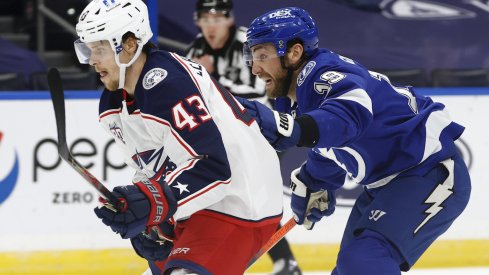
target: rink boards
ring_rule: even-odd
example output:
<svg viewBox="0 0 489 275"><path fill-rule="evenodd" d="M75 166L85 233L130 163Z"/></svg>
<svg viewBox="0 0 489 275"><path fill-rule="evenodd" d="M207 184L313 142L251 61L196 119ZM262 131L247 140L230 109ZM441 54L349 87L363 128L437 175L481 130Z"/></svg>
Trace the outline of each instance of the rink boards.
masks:
<svg viewBox="0 0 489 275"><path fill-rule="evenodd" d="M56 137L54 114L48 94L43 92L32 93L28 92L11 93L1 92L0 97L0 209L0 274L137 274L145 270L145 262L131 251L130 244L114 234L96 218L92 211L97 204L97 194L76 172L58 158L55 145ZM463 266L489 265L489 218L487 213L489 188L487 170L489 166L489 131L487 120L489 116L489 89L423 89L422 92L430 95L447 106L453 119L467 127L458 146L470 166L473 188L471 200L465 212L419 262L416 267ZM123 168L121 158L110 138L98 125L98 92L67 92L67 129L68 143L76 159L85 166L110 189L115 185L128 184L132 174L129 168ZM352 202L345 199L334 215L316 226L312 232L297 227L287 236L302 268L308 270L324 270L333 268L340 239ZM265 272L272 267L266 255L250 271ZM284 219L291 215L288 209L288 197L284 197L285 208Z"/></svg>

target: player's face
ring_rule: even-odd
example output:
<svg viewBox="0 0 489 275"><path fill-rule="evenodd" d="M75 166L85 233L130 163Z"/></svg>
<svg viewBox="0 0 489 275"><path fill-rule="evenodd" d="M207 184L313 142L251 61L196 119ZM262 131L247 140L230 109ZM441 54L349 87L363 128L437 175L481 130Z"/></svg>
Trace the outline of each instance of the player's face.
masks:
<svg viewBox="0 0 489 275"><path fill-rule="evenodd" d="M251 49L253 61L252 69L252 73L265 81L266 85L265 87L267 95L272 98L287 96L288 89L285 86L285 79L287 75L287 70L282 67L280 60L275 49L274 45L270 43L260 44L255 46Z"/></svg>
<svg viewBox="0 0 489 275"><path fill-rule="evenodd" d="M115 61L115 55L108 41L99 41L95 42L87 43L87 46L90 48L91 52L89 64L94 67L95 71L99 74L101 81L108 90L113 91L117 90L119 85L119 67Z"/></svg>
<svg viewBox="0 0 489 275"><path fill-rule="evenodd" d="M234 22L233 18L227 17L221 13L202 13L197 20L197 25L201 28L203 36L212 49L217 50L223 48L230 35L230 29Z"/></svg>

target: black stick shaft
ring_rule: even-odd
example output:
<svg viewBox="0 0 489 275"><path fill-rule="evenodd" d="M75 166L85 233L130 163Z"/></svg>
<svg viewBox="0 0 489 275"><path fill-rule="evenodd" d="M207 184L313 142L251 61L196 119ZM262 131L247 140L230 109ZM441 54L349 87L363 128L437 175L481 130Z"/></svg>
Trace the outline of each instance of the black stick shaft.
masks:
<svg viewBox="0 0 489 275"><path fill-rule="evenodd" d="M66 136L65 102L61 79L59 72L56 68L51 68L48 73L47 77L56 119L58 139L58 152L61 158L63 159L73 168L89 183L96 189L101 196L118 209L122 209L123 207L122 203L94 176L84 167L74 159L68 148Z"/></svg>

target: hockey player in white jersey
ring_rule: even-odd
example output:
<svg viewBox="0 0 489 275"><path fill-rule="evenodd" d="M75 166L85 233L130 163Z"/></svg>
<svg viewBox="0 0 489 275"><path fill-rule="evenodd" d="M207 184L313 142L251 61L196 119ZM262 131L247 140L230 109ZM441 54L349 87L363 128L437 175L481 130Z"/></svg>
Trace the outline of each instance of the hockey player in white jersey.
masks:
<svg viewBox="0 0 489 275"><path fill-rule="evenodd" d="M412 87L398 87L385 76L368 70L353 60L318 47L318 30L311 16L301 8L290 7L270 11L256 18L248 29L244 55L252 67L253 73L266 81L267 95L276 98L276 111L272 111L256 101L240 100L257 121L263 134L277 150L284 150L296 145L311 148L306 163L291 173L291 206L297 222L309 229L324 216L332 215L335 208L335 190L343 185L347 176L364 186L364 190L355 203L346 226L333 275L393 275L409 270L432 243L444 232L462 212L468 203L471 187L467 167L457 151L454 142L463 133L464 127L450 120L444 105L416 93Z"/></svg>
<svg viewBox="0 0 489 275"><path fill-rule="evenodd" d="M82 12L76 27L79 38L75 43L75 49L80 62L93 66L105 87L100 100L100 124L114 139L124 154L126 163L136 171L132 184L122 183L112 191L114 196L126 202L124 209L116 211L108 204L95 209L97 216L114 231L126 239L130 239L137 253L149 260L153 274L243 274L249 261L276 230L282 215L282 181L276 152L262 136L256 122L248 115L231 94L220 86L199 64L172 53L155 50L149 40L152 36L146 6L141 0L93 0ZM158 242L149 237L159 236Z"/></svg>
<svg viewBox="0 0 489 275"><path fill-rule="evenodd" d="M271 105L268 97L265 92L265 83L256 76L252 74L251 69L246 63L243 57L243 48L246 37L246 27L236 27L232 0L197 0L194 16L195 23L201 31L192 43L187 51L186 56L204 66L208 72L234 95L245 98L256 100L270 107ZM273 262L273 272L269 275L301 275L302 273L286 238L282 238L268 253Z"/></svg>

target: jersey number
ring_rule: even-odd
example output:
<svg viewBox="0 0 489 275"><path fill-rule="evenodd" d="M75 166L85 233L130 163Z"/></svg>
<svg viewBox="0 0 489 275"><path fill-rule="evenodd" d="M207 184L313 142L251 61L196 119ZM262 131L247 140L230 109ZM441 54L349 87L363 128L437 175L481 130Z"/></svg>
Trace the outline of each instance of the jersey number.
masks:
<svg viewBox="0 0 489 275"><path fill-rule="evenodd" d="M243 108L238 104L236 100L229 91L225 88L218 82L213 79L212 80L217 87L222 96L224 100L228 105L231 109L236 119L237 119L249 126L254 120L252 116Z"/></svg>
<svg viewBox="0 0 489 275"><path fill-rule="evenodd" d="M414 112L412 113L418 114L418 109L416 99L415 97L407 87L399 87L392 85L390 81L387 76L373 71L369 71L370 75L374 78L380 81L383 80L390 84L393 89L399 94L407 98L409 108Z"/></svg>
<svg viewBox="0 0 489 275"><path fill-rule="evenodd" d="M174 123L177 129L182 130L187 126L189 131L193 130L201 124L211 119L211 117L204 104L201 98L197 95L193 95L176 104L172 109L172 115ZM186 109L191 107L196 108L199 112L197 115L199 119L195 118L197 117ZM183 105L185 101L187 104Z"/></svg>

